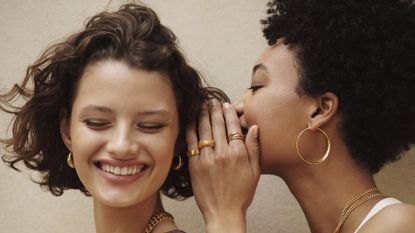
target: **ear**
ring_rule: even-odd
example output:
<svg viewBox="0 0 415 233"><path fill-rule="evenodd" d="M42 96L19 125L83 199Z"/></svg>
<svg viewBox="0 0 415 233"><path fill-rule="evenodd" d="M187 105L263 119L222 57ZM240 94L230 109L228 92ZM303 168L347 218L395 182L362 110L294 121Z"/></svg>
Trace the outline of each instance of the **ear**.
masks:
<svg viewBox="0 0 415 233"><path fill-rule="evenodd" d="M308 127L313 130L320 128L333 119L337 112L339 104L339 102L338 98L334 93L330 92L326 92L315 99L312 111L310 113L309 122Z"/></svg>
<svg viewBox="0 0 415 233"><path fill-rule="evenodd" d="M67 113L61 112L60 115L60 132L62 140L70 152L71 151L72 151L71 147L72 147L70 131L70 118Z"/></svg>

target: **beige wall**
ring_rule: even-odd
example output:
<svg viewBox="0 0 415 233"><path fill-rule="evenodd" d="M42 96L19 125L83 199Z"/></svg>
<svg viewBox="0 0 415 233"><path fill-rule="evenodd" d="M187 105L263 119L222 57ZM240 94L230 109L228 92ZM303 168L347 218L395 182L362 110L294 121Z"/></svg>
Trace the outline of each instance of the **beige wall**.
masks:
<svg viewBox="0 0 415 233"><path fill-rule="evenodd" d="M180 40L182 46L190 61L215 85L225 90L231 97L235 97L248 87L251 68L257 56L265 45L260 32L259 20L264 14L266 0L209 0L147 0L146 2L158 12L163 22L172 28ZM45 47L82 26L84 19L105 8L108 1L98 0L42 0L16 0L12 1L0 0L0 88L9 87L23 77L25 67L33 61ZM92 204L90 198L86 198L79 191L69 191L60 197L54 197L30 181L28 172L17 173L0 163L0 232L33 233L58 232L62 233L79 232L93 232ZM304 217L298 205L290 195L286 186L279 178L264 176L261 180L254 202L249 211L249 232L278 232L293 233L308 232ZM405 159L385 169L377 178L382 190L389 194L393 194L405 201L415 203L415 154L413 150ZM178 225L188 232L203 232L203 222L192 197L184 202L165 200L165 205L176 217ZM0 115L0 135L4 137L7 126L7 116ZM110 8L118 7L118 2L112 1Z"/></svg>

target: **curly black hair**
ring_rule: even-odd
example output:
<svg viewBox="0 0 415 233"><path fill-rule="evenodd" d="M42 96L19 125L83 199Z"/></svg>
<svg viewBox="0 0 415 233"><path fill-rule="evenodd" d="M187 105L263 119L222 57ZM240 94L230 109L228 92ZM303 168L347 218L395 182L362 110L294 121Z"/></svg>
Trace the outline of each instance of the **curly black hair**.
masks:
<svg viewBox="0 0 415 233"><path fill-rule="evenodd" d="M61 139L60 130L60 120L64 117L69 118L71 110L78 83L85 69L89 65L108 60L120 61L132 67L164 73L170 80L174 89L179 117L179 132L174 151L182 156L184 166L178 171L171 170L161 189L164 194L172 198L183 199L193 195L188 168L187 149L185 141L185 127L192 121L196 120L201 103L208 98L216 97L223 101L229 101L225 94L218 89L209 87L196 70L186 63L185 58L178 48L177 40L173 32L159 22L159 18L153 10L141 4L130 4L122 5L118 11L99 13L88 20L83 30L70 36L65 40L48 48L34 64L28 67L26 75L22 83L16 85L7 93L0 95L0 109L14 115L13 121L12 138L1 140L12 153L3 155L2 158L5 163L18 170L14 165L18 162L23 161L26 167L40 172L42 176L39 184L50 191L53 195L60 196L66 189L80 189L84 194L89 195L88 191L81 182L75 171L66 164L66 158L69 152ZM23 97L27 101L21 106L16 106L14 100Z"/></svg>
<svg viewBox="0 0 415 233"><path fill-rule="evenodd" d="M316 96L329 91L335 93L339 99L339 108L342 118L340 131L345 142L353 157L373 173L378 172L386 163L399 159L401 152L409 149L410 145L415 143L415 8L413 0L274 0L268 3L267 18L261 21L264 26L263 33L269 44L274 45L278 39L297 48L296 56L299 67L299 75L298 94L303 95Z"/></svg>

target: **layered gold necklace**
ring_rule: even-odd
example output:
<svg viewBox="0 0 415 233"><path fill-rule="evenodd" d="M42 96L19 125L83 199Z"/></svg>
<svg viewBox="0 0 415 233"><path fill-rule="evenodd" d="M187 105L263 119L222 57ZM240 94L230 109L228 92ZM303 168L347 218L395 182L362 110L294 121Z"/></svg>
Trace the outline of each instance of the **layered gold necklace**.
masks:
<svg viewBox="0 0 415 233"><path fill-rule="evenodd" d="M358 207L373 198L377 196L382 196L383 194L376 188L372 188L365 190L362 192L353 197L344 207L341 214L338 224L334 232L335 233L339 233L342 228L349 215Z"/></svg>
<svg viewBox="0 0 415 233"><path fill-rule="evenodd" d="M151 233L158 224L164 221L174 221L174 217L169 213L165 211L161 211L161 212L155 215L150 219L145 228L143 232L144 233Z"/></svg>

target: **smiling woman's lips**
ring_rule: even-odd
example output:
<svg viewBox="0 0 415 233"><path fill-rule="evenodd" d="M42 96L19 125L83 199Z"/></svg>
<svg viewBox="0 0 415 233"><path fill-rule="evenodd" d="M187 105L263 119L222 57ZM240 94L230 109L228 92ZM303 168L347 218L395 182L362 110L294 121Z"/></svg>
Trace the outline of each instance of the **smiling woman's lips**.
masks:
<svg viewBox="0 0 415 233"><path fill-rule="evenodd" d="M113 183L122 184L126 184L131 183L138 179L144 173L148 166L142 163L138 164L125 163L125 164L118 162L95 162L94 165L104 177L104 178Z"/></svg>
<svg viewBox="0 0 415 233"><path fill-rule="evenodd" d="M99 166L100 164L99 168L106 172L116 175L123 175L121 176L130 175L134 175L138 173L144 169L144 165L138 165L119 167L121 166L113 166L108 164L104 164L100 163Z"/></svg>

